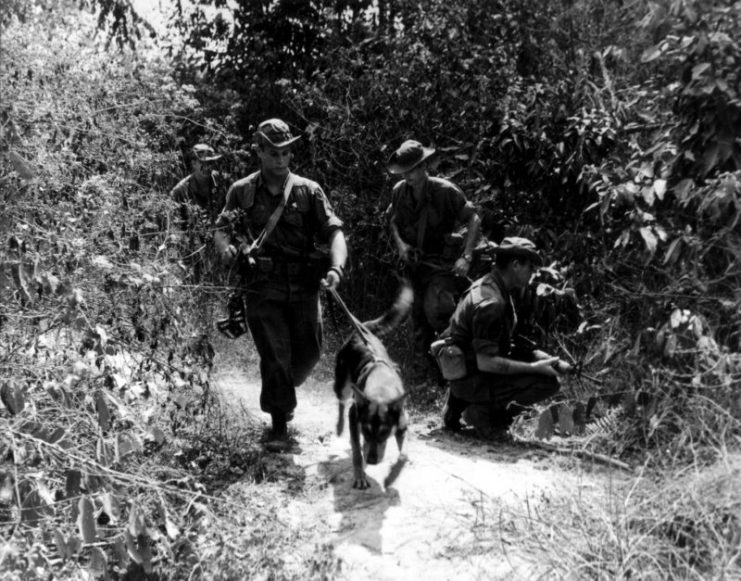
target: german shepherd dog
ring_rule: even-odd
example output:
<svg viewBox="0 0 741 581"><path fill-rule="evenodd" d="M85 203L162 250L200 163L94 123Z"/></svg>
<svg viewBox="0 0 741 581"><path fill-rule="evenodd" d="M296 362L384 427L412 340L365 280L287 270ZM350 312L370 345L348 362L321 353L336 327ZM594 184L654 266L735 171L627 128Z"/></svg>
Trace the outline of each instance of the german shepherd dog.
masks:
<svg viewBox="0 0 741 581"><path fill-rule="evenodd" d="M338 353L336 360L334 389L339 401L338 435L342 434L344 426L344 411L347 401L353 397L348 414L354 473L353 488L366 489L370 486L365 473L364 462L374 466L383 460L387 438L394 434L400 455L407 426L407 417L403 405L406 393L398 370L380 340L400 324L410 311L413 299L413 291L408 281L404 278L400 292L393 306L379 318L366 322L347 339ZM361 453L360 433L364 439Z"/></svg>

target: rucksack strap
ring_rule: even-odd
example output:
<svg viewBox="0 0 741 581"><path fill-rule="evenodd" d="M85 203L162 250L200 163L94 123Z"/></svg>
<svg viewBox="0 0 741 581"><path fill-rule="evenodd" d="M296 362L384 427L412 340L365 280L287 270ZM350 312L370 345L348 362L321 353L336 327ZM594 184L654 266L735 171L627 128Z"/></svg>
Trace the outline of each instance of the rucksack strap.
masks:
<svg viewBox="0 0 741 581"><path fill-rule="evenodd" d="M254 252L258 251L263 245L276 226L282 214L294 185L296 181L296 175L290 172L286 179L282 199L277 207L270 216L263 230L253 242L246 253L250 255Z"/></svg>

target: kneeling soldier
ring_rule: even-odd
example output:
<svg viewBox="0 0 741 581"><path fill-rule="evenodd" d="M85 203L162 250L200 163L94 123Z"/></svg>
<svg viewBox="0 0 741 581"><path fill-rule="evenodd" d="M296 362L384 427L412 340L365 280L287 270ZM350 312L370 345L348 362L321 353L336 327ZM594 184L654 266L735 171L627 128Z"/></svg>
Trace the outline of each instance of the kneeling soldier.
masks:
<svg viewBox="0 0 741 581"><path fill-rule="evenodd" d="M465 361L465 370L458 379L452 379L443 417L445 427L454 430L460 429L460 416L485 440L505 434L514 417L524 408L557 394L560 387L558 377L572 367L567 362L538 350L518 348L513 344L517 319L510 293L526 286L541 258L533 243L525 238L508 237L495 249L496 257L492 272L474 282L458 304L443 335Z"/></svg>

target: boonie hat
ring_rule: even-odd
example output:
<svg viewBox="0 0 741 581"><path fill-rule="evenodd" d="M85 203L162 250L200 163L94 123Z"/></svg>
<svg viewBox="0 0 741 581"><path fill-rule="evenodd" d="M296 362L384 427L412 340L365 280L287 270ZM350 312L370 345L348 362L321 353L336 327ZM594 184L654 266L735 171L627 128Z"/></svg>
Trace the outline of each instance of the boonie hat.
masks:
<svg viewBox="0 0 741 581"><path fill-rule="evenodd" d="M420 142L413 140L406 140L391 156L388 163L388 171L392 174L402 174L409 171L431 156L435 153L435 149L424 147Z"/></svg>
<svg viewBox="0 0 741 581"><path fill-rule="evenodd" d="M204 143L200 143L193 146L192 152L196 159L203 162L214 161L220 159L222 156L216 153L214 149L210 146Z"/></svg>
<svg viewBox="0 0 741 581"><path fill-rule="evenodd" d="M262 143L266 142L274 147L284 147L291 144L300 139L300 136L293 136L289 127L285 122L277 118L273 118L260 123L255 133L255 138L258 143Z"/></svg>
<svg viewBox="0 0 741 581"><path fill-rule="evenodd" d="M495 254L499 254L512 256L530 259L534 264L542 264L542 257L538 252L535 244L528 239L521 237L514 236L512 237L505 237L500 244L493 249Z"/></svg>

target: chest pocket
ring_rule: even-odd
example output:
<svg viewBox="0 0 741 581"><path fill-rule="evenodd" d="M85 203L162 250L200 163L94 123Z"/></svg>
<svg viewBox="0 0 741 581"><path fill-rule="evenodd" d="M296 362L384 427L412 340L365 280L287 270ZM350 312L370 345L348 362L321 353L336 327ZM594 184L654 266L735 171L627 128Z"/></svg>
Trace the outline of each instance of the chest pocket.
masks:
<svg viewBox="0 0 741 581"><path fill-rule="evenodd" d="M264 227L270 215L268 208L264 205L260 204L256 204L256 205L252 207L248 213L247 218L251 226L260 228Z"/></svg>
<svg viewBox="0 0 741 581"><path fill-rule="evenodd" d="M299 228L303 227L308 217L310 206L310 202L308 194L304 188L295 188L283 212L282 220L291 226Z"/></svg>

